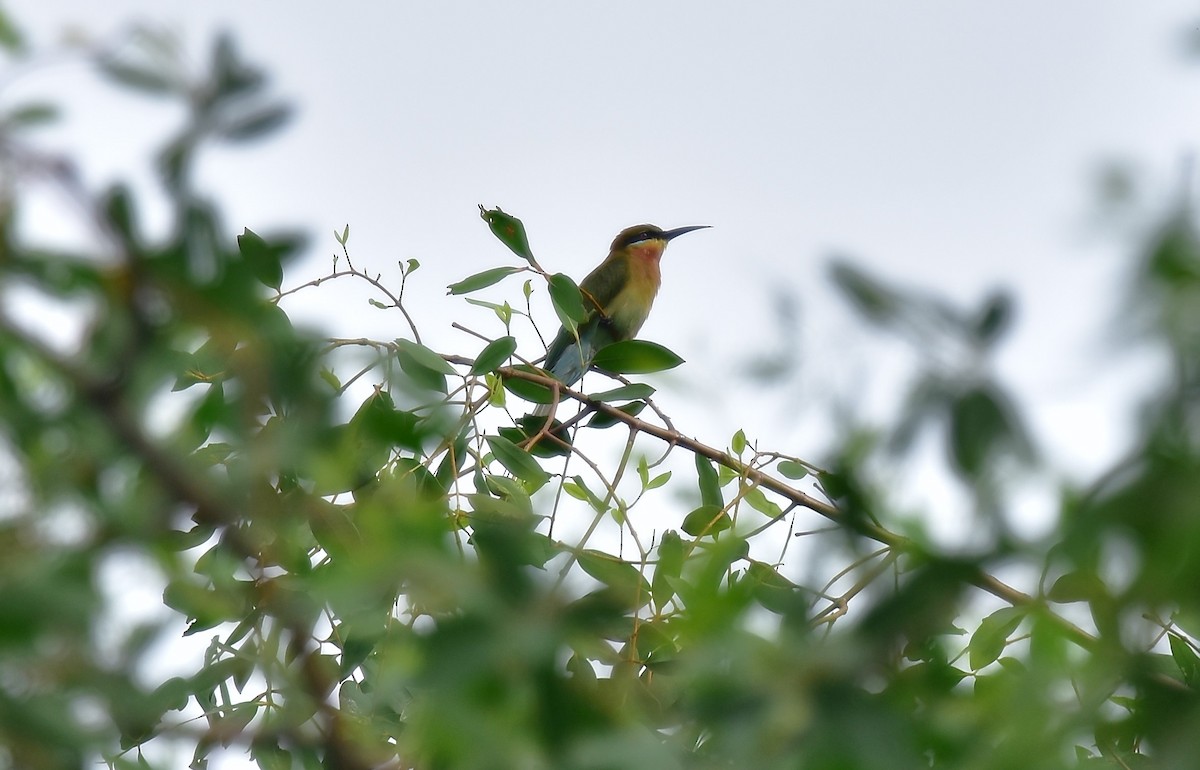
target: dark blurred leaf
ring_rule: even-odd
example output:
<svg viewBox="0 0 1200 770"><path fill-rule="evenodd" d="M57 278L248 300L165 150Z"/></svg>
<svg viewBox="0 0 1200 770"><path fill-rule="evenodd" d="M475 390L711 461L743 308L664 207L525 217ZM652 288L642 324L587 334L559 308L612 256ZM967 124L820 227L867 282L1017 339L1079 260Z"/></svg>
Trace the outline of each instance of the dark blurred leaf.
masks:
<svg viewBox="0 0 1200 770"><path fill-rule="evenodd" d="M54 105L46 103L28 103L13 108L0 115L0 126L10 129L28 129L53 122L59 118L59 111ZM2 36L2 29L3 19L0 17L0 36Z"/></svg>
<svg viewBox="0 0 1200 770"><path fill-rule="evenodd" d="M881 324L887 324L895 320L901 308L901 299L894 291L845 260L835 260L831 265L831 277L834 283L862 314L867 320Z"/></svg>
<svg viewBox="0 0 1200 770"><path fill-rule="evenodd" d="M3 8L0 8L0 48L3 48L13 53L20 53L24 47L23 37Z"/></svg>
<svg viewBox="0 0 1200 770"><path fill-rule="evenodd" d="M270 247L263 238L249 228L245 228L242 234L237 237L237 242L240 252L252 272L259 281L270 288L278 291L281 285L283 277L283 272L278 249Z"/></svg>
<svg viewBox="0 0 1200 770"><path fill-rule="evenodd" d="M230 142L242 142L257 139L281 127L291 118L292 108L288 105L276 104L225 120L215 131L218 136Z"/></svg>
<svg viewBox="0 0 1200 770"><path fill-rule="evenodd" d="M685 361L677 355L659 344L641 340L625 340L608 345L598 351L593 361L594 366L605 371L621 374L632 374L651 373L675 368Z"/></svg>
<svg viewBox="0 0 1200 770"><path fill-rule="evenodd" d="M489 210L480 205L481 216L488 225L494 235L511 250L516 254L531 263L535 263L529 244L523 224L520 220L505 213L498 208Z"/></svg>
<svg viewBox="0 0 1200 770"><path fill-rule="evenodd" d="M1019 449L1022 443L1021 428L1014 423L1012 413L1003 397L989 387L981 386L965 392L952 404L950 419L950 442L954 461L959 470L969 477L977 478L989 471L989 466L1000 460L1005 450Z"/></svg>
<svg viewBox="0 0 1200 770"><path fill-rule="evenodd" d="M521 271L521 268L513 267L500 267L483 271L470 276L458 282L448 286L448 294L459 295L473 292L494 285L508 276Z"/></svg>
<svg viewBox="0 0 1200 770"><path fill-rule="evenodd" d="M470 370L470 374L478 375L493 371L504 363L515 351L517 347L516 339L511 336L505 336L490 342L477 356Z"/></svg>
<svg viewBox="0 0 1200 770"><path fill-rule="evenodd" d="M1093 601L1107 596L1107 588L1093 570L1079 570L1062 575L1055 582L1047 594L1047 600L1058 603L1066 603L1082 601Z"/></svg>
<svg viewBox="0 0 1200 770"><path fill-rule="evenodd" d="M984 347L992 345L1007 331L1011 324L1014 310L1014 302L1011 294L1006 291L999 291L990 295L985 302L974 324L973 333L975 341Z"/></svg>
<svg viewBox="0 0 1200 770"><path fill-rule="evenodd" d="M119 84L153 95L168 95L177 91L177 85L170 72L159 69L153 69L145 64L122 61L114 58L102 58L96 62L102 73Z"/></svg>

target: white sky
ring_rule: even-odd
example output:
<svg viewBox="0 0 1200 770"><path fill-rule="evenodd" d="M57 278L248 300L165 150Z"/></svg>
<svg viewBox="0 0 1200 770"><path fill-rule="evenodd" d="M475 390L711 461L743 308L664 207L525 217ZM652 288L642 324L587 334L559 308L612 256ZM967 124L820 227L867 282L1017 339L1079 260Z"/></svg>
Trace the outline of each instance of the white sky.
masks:
<svg viewBox="0 0 1200 770"><path fill-rule="evenodd" d="M863 346L823 275L830 252L850 254L881 274L974 305L992 286L1010 285L1020 298L1018 322L998 361L1000 374L1035 418L1035 431L1060 466L1082 475L1111 463L1125 437L1124 402L1147 380L1146 357L1113 357L1103 342L1125 255L1094 229L1094 172L1104 160L1130 161L1157 197L1177 187L1180 162L1200 138L1200 60L1184 56L1182 41L1200 25L1200 6L1188 0L776 2L267 3L58 0L9 9L37 42L51 46L67 27L101 39L137 19L180 31L199 69L214 31L230 28L248 57L273 72L277 91L300 107L296 122L270 142L205 156L202 178L224 205L230 230L299 226L314 235L309 259L290 268L286 287L321 274L336 246L330 234L349 222L355 264L390 275L396 260L414 257L423 263L409 289L427 344L446 352L474 351L476 343L449 329L451 319L499 334L489 314L444 295L444 285L487 267L515 262L480 222L475 204L498 205L523 219L541 263L581 278L602 257L614 233L630 223L715 226L673 243L664 260L664 288L642 336L664 343L690 362L666 378L660 402L686 432L720 445L740 426L766 446L808 457L826 445L830 391L877 412L894 403L902 356ZM170 130L179 115L151 101L98 92L85 67L66 65L37 69L0 91L0 106L34 95L61 94L69 120L42 140L81 156L93 185L127 175ZM751 352L772 349L770 299L781 290L800 299L801 386L763 393L731 377L730 368ZM405 333L400 319L323 289L288 309L322 321L333 335L390 337ZM485 295L518 299L515 282ZM52 218L30 220L52 236Z"/></svg>
<svg viewBox="0 0 1200 770"><path fill-rule="evenodd" d="M1010 286L1019 296L1017 325L996 358L1001 381L1013 389L1055 465L1083 478L1113 461L1127 436L1128 400L1154 375L1151 358L1114 355L1104 342L1128 254L1095 226L1096 169L1113 158L1130 163L1159 203L1178 186L1181 161L1197 144L1200 59L1185 56L1184 40L1196 34L1200 8L1188 0L1033 2L777 2L732 6L716 3L354 3L178 2L69 0L23 8L15 16L45 48L69 35L108 39L136 19L180 33L197 70L205 66L213 33L230 28L250 59L273 72L277 92L299 106L298 118L275 140L205 155L200 176L224 206L230 231L298 226L314 235L308 259L290 267L285 287L326 271L335 231L349 222L355 263L396 282L395 261L415 257L423 263L407 294L427 343L441 351L472 352L479 344L448 328L454 319L493 335L501 332L490 313L444 296L444 285L487 267L516 262L479 221L475 204L498 205L523 218L542 264L581 277L603 256L613 233L634 222L714 225L673 244L664 260L664 288L641 336L664 343L690 362L661 379L663 405L686 431L720 445L740 426L765 447L813 458L829 443L831 400L848 402L882 419L892 412L913 361L899 344L867 344L824 278L829 254L848 254L881 274L973 306L994 286ZM36 68L0 91L0 104L57 94L70 108L63 127L43 133L43 144L79 155L94 186L135 173L146 191L156 189L144 161L180 118L159 102L98 89L86 66L66 64ZM289 312L318 321L333 335L389 338L406 332L401 321L336 286L289 301ZM732 373L748 356L784 346L800 350L801 374L786 387L764 392ZM772 299L782 292L799 300L800 332L788 340L772 337ZM48 206L29 220L51 238L63 236ZM515 281L485 293L492 299L520 299ZM550 333L554 318L544 302L536 307ZM522 352L535 358L536 339L526 335ZM147 216L162 229L162 207Z"/></svg>

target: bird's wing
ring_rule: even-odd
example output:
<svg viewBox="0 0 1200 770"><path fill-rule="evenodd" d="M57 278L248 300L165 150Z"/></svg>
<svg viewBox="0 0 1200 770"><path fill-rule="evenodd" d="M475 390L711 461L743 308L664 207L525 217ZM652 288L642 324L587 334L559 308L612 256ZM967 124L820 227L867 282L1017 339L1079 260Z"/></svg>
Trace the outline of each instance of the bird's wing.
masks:
<svg viewBox="0 0 1200 770"><path fill-rule="evenodd" d="M612 302L629 281L629 267L628 260L620 257L607 259L585 277L579 286L584 296L584 302L590 314L598 309L604 316Z"/></svg>

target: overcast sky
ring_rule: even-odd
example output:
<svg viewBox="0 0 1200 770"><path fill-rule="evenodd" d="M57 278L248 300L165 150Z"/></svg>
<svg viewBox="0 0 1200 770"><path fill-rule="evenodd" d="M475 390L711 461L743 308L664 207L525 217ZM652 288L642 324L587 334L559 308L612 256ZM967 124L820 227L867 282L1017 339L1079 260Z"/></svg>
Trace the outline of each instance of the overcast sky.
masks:
<svg viewBox="0 0 1200 770"><path fill-rule="evenodd" d="M273 71L278 92L298 105L297 118L276 140L206 155L203 181L226 206L230 229L299 226L314 234L309 258L290 269L287 286L321 273L336 246L330 234L349 222L355 262L387 276L398 258L422 261L409 295L429 344L458 353L477 344L448 328L454 318L498 334L489 314L444 296L445 284L511 259L478 219L476 204L498 205L523 218L542 263L580 278L602 257L614 233L632 223L715 226L675 242L664 259L664 289L642 335L668 345L690 362L665 380L679 388L676 415L710 402L691 432L718 444L739 426L776 447L803 455L823 446L804 431L807 399L793 390L758 395L729 372L749 354L794 345L814 389L862 389L847 398L894 404L896 381L852 353L853 330L824 277L829 254L848 254L887 277L930 288L962 303L977 303L992 286L1011 286L1020 298L1018 325L999 357L1000 373L1037 417L1038 437L1073 468L1094 470L1113 458L1123 434L1111 406L1139 382L1138 364L1113 366L1102 343L1110 297L1124 274L1122 249L1095 229L1096 171L1108 160L1129 162L1158 197L1178 187L1181 160L1195 148L1199 125L1200 60L1184 53L1200 22L1200 6L1183 0L969 3L962 0L750 3L347 3L62 1L22 7L16 18L46 47L70 35L106 39L136 20L175 30L200 70L214 31L231 29L249 57ZM81 155L93 185L138 171L146 189L154 189L143 160L180 117L155 102L96 90L86 67L67 64L33 70L0 93L8 103L30 94L60 94L69 104L68 120L43 140ZM288 306L341 336L402 334L398 320L332 291ZM783 340L771 338L773 297L783 292L799 301L800 332ZM34 226L61 237L48 217L30 216ZM500 300L520 295L514 283L489 293ZM717 398L724 389L754 402Z"/></svg>

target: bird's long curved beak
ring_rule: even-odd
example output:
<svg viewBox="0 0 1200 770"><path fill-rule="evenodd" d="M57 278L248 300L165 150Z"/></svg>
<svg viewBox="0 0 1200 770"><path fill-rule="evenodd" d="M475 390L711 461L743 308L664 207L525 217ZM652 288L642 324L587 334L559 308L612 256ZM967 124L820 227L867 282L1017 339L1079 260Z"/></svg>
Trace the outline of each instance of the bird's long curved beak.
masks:
<svg viewBox="0 0 1200 770"><path fill-rule="evenodd" d="M664 231L660 237L664 240L669 241L678 236L686 233L701 229L705 229L711 227L706 225L699 225L695 226L686 226Z"/></svg>

